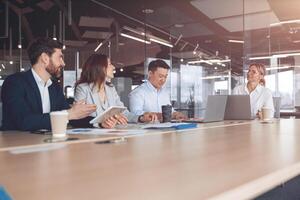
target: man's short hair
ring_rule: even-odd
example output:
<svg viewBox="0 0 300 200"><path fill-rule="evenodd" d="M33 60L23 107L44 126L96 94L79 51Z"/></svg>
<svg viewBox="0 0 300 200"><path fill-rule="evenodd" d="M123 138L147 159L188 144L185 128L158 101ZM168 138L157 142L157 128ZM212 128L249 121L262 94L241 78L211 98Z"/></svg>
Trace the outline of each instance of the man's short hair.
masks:
<svg viewBox="0 0 300 200"><path fill-rule="evenodd" d="M43 53L47 53L50 57L54 51L55 48L60 49L62 49L63 45L59 42L49 38L38 38L32 42L29 46L27 50L28 55L31 63L33 65L37 63L39 56Z"/></svg>
<svg viewBox="0 0 300 200"><path fill-rule="evenodd" d="M148 66L148 71L154 72L158 69L156 68L162 68L170 70L168 69L170 69L169 65L164 61L159 59L157 60L151 61Z"/></svg>

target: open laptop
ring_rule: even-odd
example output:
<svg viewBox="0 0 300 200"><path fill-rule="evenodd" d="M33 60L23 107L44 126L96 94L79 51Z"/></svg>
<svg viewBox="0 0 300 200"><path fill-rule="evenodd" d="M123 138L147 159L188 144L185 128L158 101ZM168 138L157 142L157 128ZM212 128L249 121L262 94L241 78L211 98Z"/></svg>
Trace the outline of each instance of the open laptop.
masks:
<svg viewBox="0 0 300 200"><path fill-rule="evenodd" d="M248 120L252 119L251 114L250 96L248 95L228 95L227 103L226 108L224 120Z"/></svg>
<svg viewBox="0 0 300 200"><path fill-rule="evenodd" d="M226 110L227 95L209 95L207 99L207 102L205 114L204 118L196 118L198 119L192 118L194 119L183 120L183 122L199 123L208 122L215 122L224 120L225 108Z"/></svg>

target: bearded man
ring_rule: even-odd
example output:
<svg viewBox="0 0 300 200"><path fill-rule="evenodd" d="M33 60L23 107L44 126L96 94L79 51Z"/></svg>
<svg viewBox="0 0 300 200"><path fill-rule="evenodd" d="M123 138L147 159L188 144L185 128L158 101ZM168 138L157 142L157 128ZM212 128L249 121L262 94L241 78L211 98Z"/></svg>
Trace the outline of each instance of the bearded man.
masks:
<svg viewBox="0 0 300 200"><path fill-rule="evenodd" d="M62 48L62 44L54 40L46 38L39 38L30 44L28 51L28 56L32 65L31 69L25 72L19 72L9 76L5 80L3 84L1 97L3 104L2 130L12 130L33 131L41 129L51 129L50 118L50 112L54 111L67 110L69 120L74 120L84 118L96 110L96 106L92 104L85 104L85 102L77 102L70 108L64 97L63 91L59 85L55 80L61 73L62 69L65 65L63 58Z"/></svg>

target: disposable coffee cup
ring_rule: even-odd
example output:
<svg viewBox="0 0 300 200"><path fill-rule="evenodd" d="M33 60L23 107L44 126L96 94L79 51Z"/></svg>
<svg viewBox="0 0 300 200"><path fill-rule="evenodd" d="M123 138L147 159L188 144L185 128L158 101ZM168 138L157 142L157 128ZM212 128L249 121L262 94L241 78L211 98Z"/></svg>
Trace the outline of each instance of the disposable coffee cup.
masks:
<svg viewBox="0 0 300 200"><path fill-rule="evenodd" d="M68 112L66 111L55 111L50 113L50 119L51 123L52 135L54 138L61 138L66 137L66 133L68 121Z"/></svg>
<svg viewBox="0 0 300 200"><path fill-rule="evenodd" d="M273 113L271 108L263 107L262 110L262 120L265 121L271 120L273 117Z"/></svg>
<svg viewBox="0 0 300 200"><path fill-rule="evenodd" d="M172 116L172 106L170 105L163 105L162 108L162 121L165 122L171 122Z"/></svg>

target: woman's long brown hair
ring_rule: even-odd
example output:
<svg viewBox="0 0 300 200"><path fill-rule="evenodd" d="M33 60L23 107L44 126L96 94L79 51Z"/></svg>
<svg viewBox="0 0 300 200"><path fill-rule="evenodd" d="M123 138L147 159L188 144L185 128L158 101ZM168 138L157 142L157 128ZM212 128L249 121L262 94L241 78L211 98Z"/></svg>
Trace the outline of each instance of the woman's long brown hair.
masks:
<svg viewBox="0 0 300 200"><path fill-rule="evenodd" d="M104 82L105 84L106 76L106 70L108 66L108 58L106 55L100 54L92 54L86 61L82 68L80 79L77 81L76 86L82 83L89 83L87 84L93 83L94 85L95 86L100 87ZM96 88L99 89L101 88Z"/></svg>

